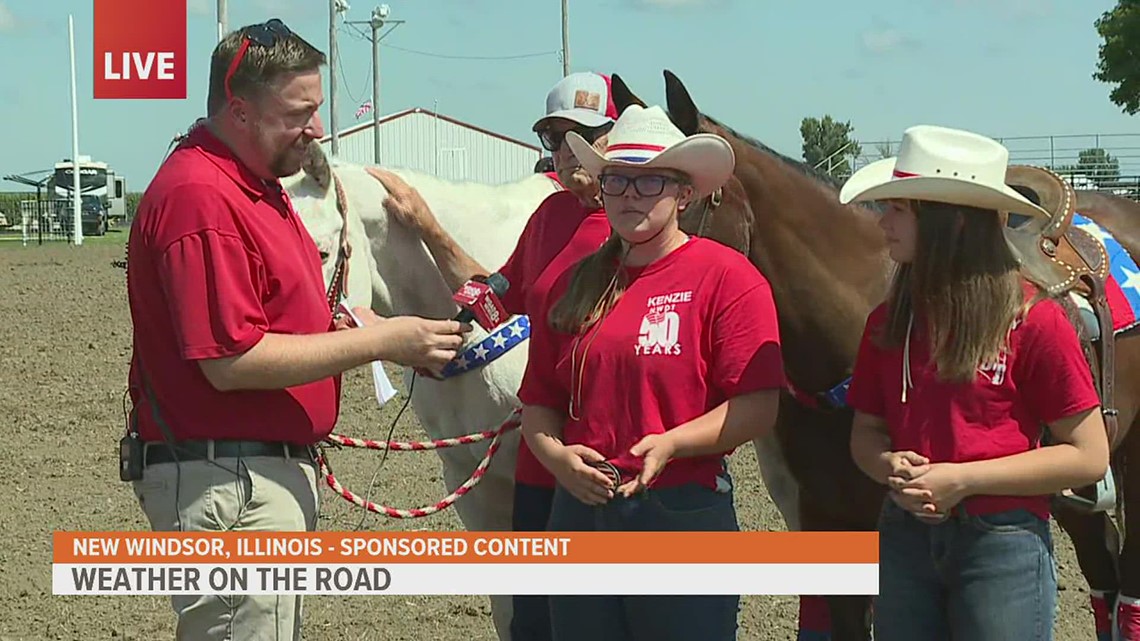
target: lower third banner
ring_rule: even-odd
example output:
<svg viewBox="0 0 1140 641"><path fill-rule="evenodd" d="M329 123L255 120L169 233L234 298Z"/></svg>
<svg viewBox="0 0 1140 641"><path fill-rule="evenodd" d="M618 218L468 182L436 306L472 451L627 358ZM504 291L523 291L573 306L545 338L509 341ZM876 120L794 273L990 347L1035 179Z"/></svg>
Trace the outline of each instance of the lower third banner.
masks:
<svg viewBox="0 0 1140 641"><path fill-rule="evenodd" d="M283 594L330 595L398 594L403 595L579 594L686 594L873 595L878 593L878 538L875 532L735 532L505 533L455 532L365 533L330 532L304 533L265 532L247 533L56 532L53 536L53 595Z"/></svg>

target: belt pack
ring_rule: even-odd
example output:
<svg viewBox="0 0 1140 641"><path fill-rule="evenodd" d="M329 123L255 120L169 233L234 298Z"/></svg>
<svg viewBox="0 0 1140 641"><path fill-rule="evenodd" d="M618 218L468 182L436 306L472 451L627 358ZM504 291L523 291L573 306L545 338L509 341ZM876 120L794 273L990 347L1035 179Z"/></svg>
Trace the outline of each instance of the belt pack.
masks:
<svg viewBox="0 0 1140 641"><path fill-rule="evenodd" d="M144 444L136 434L129 433L120 438L119 449L119 457L120 477L121 481L134 481L139 480L143 477L144 457Z"/></svg>

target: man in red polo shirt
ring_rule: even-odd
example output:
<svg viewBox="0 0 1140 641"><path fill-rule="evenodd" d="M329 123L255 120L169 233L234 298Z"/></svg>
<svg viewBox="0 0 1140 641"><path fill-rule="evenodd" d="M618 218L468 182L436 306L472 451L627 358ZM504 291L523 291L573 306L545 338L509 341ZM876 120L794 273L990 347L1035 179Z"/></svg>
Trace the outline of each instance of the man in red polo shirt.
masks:
<svg viewBox="0 0 1140 641"><path fill-rule="evenodd" d="M228 34L212 53L207 117L164 162L140 202L128 244L128 295L134 330L134 350L129 374L137 440L129 440L124 470L154 531L315 530L319 501L311 446L329 434L338 416L341 372L379 359L436 370L453 358L468 327L455 321L412 318L380 319L366 310L356 310L366 326L335 331L326 297L318 251L277 180L299 171L306 146L324 133L317 112L323 100L320 72L325 56L276 20ZM301 603L299 596L174 596L178 639L300 639Z"/></svg>

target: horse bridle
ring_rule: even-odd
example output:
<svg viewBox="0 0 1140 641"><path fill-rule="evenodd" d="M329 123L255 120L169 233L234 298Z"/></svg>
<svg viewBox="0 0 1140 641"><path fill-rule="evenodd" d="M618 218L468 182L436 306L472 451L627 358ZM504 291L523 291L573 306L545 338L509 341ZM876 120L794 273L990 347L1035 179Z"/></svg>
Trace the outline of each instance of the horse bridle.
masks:
<svg viewBox="0 0 1140 641"><path fill-rule="evenodd" d="M351 245L348 239L348 201L341 182L334 171L330 168L330 174L335 190L337 208L342 220L342 226L334 271L326 293L326 297L330 310L334 313L334 317L340 317L336 311L338 304L342 298L346 298L348 293L348 283L349 261L352 251Z"/></svg>
<svg viewBox="0 0 1140 641"><path fill-rule="evenodd" d="M697 229L696 236L703 237L706 226L713 211L718 208L723 201L723 188L717 188L706 198L699 200L702 207Z"/></svg>

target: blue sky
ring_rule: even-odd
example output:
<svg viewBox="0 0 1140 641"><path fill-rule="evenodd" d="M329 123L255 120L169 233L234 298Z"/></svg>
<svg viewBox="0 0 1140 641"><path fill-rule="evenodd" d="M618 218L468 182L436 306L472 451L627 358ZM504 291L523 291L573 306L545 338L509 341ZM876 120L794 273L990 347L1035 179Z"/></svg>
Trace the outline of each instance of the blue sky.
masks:
<svg viewBox="0 0 1140 641"><path fill-rule="evenodd" d="M829 115L852 122L866 152L874 152L873 141L897 140L905 127L919 122L961 127L998 137L1088 134L1089 138L1055 141L1056 148L1092 147L1094 134L1134 134L1100 142L1122 157L1122 173L1140 173L1140 127L1107 99L1111 87L1092 79L1099 40L1092 23L1116 0L823 0L792 2L765 0L570 0L570 54L572 70L617 71L647 103L664 102L663 68L677 72L702 110L794 157L801 157L799 126L802 117ZM92 0L0 0L0 116L7 134L0 156L0 175L47 168L71 153L67 14L75 15L81 152L106 161L127 178L130 191L145 189L173 136L204 111L209 55L216 41L215 0L188 0L188 99L180 101L97 101L92 98ZM530 124L541 114L545 93L561 76L560 0L389 0L393 18L407 20L384 39L381 55L383 113L419 106L531 142ZM328 45L328 12L326 0L229 0L230 28L278 16L324 51ZM338 112L342 129L357 123L352 112L371 95L370 45L344 26L339 37ZM366 21L374 2L352 0L348 19ZM1048 149L1048 139L1009 142L1010 149ZM544 54L510 59L454 59L517 56ZM7 181L0 191L20 188Z"/></svg>

